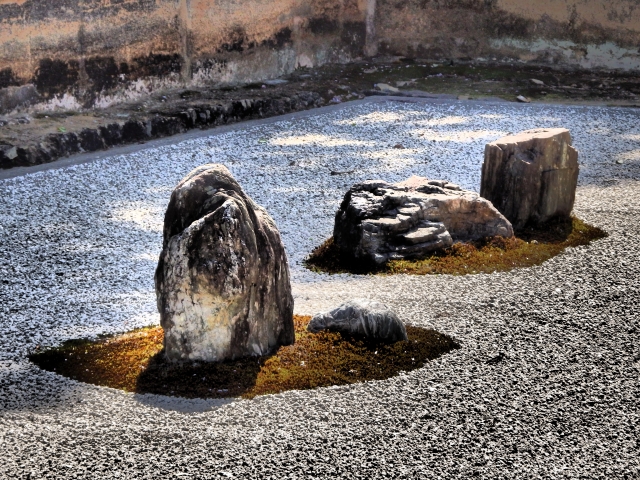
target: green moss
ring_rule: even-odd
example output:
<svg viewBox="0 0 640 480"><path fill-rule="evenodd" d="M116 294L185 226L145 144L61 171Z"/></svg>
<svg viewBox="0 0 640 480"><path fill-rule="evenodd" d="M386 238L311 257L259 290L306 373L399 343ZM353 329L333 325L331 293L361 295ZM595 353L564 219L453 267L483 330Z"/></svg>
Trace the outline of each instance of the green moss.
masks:
<svg viewBox="0 0 640 480"><path fill-rule="evenodd" d="M568 220L555 220L539 226L524 228L516 237L508 239L499 237L471 243L458 243L445 250L417 260L395 260L378 267L356 263L342 256L331 238L314 250L305 262L306 267L314 271L330 273L366 273L395 274L402 273L419 275L432 274L448 274L457 275L499 272L538 265L563 252L566 248L587 245L593 241L607 236L606 232L574 217Z"/></svg>
<svg viewBox="0 0 640 480"><path fill-rule="evenodd" d="M84 340L68 342L58 348L30 355L30 359L40 367L83 382L141 393L152 393L193 398L214 398L241 396L247 398L294 389L308 389L326 386L349 384L369 380L389 378L399 373L422 367L426 362L458 347L452 339L435 331L410 326L406 328L410 340L389 345L369 344L333 333L311 334L305 329L311 317L294 316L296 339L295 345L279 348L272 356L248 358L230 362L175 364L165 362L162 348L163 330L159 327L141 329L122 335L94 341Z"/></svg>

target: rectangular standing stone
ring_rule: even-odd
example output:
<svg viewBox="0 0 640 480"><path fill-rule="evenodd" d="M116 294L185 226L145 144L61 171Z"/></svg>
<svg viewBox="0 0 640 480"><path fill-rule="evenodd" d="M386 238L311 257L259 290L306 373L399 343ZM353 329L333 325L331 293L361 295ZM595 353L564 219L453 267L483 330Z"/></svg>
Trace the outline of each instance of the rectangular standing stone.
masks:
<svg viewBox="0 0 640 480"><path fill-rule="evenodd" d="M557 217L569 217L573 208L579 171L577 150L573 147L569 130L562 128L528 130L515 135L507 136L486 145L484 162L482 167L481 196L492 202L495 207L511 222L515 230L520 230L528 224L538 224Z"/></svg>

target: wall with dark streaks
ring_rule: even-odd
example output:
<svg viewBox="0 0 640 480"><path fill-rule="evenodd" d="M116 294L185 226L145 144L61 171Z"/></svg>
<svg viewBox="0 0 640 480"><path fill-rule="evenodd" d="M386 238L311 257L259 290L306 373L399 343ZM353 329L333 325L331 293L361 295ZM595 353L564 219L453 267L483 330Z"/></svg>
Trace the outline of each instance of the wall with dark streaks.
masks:
<svg viewBox="0 0 640 480"><path fill-rule="evenodd" d="M377 52L428 58L460 59L495 58L499 60L507 58L553 65L635 70L640 69L640 0L399 0L377 0L375 22Z"/></svg>
<svg viewBox="0 0 640 480"><path fill-rule="evenodd" d="M253 82L283 75L299 67L310 67L329 62L347 62L365 55L397 55L435 60L450 59L512 59L558 65L640 70L640 0L226 0L0 0L0 88L3 98L14 98L6 104L14 108L20 99L43 108L58 107L76 109L107 106L168 88Z"/></svg>
<svg viewBox="0 0 640 480"><path fill-rule="evenodd" d="M41 104L50 107L78 108L101 107L146 95L159 89L183 86L215 85L256 81L285 74L300 66L313 66L329 62L345 62L362 55L364 40L364 18L359 0L138 0L0 0L0 88L14 88L28 84L35 85Z"/></svg>

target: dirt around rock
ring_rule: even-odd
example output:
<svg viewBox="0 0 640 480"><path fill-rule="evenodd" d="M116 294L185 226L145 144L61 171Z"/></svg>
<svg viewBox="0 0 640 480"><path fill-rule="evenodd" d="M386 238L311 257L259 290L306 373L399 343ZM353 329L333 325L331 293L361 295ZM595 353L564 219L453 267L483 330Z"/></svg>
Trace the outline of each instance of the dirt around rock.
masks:
<svg viewBox="0 0 640 480"><path fill-rule="evenodd" d="M70 340L58 348L32 353L29 358L41 368L83 382L140 393L150 393L188 398L223 398L240 396L247 398L290 390L303 390L334 385L345 385L372 380L382 380L423 367L429 361L460 347L455 340L432 329L407 326L408 340L389 344L369 343L333 332L309 333L306 327L312 317L295 315L294 319L296 334L296 344L279 348L273 355L220 362L190 362L177 364L166 361L162 346L163 331L161 327L148 327L120 335L96 340Z"/></svg>

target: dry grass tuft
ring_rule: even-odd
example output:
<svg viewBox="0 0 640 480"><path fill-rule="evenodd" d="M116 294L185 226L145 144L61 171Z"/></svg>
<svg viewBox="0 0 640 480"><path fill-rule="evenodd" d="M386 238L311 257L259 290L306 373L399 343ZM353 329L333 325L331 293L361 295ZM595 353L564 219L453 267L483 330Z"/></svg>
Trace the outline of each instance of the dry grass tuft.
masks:
<svg viewBox="0 0 640 480"><path fill-rule="evenodd" d="M331 273L371 273L394 274L402 273L419 275L432 274L448 274L457 275L500 272L538 265L563 252L566 248L587 245L593 241L607 236L606 232L574 217L569 220L556 220L535 228L526 228L513 238L494 237L481 242L467 243L458 243L442 252L435 253L423 259L390 261L385 265L377 268L366 265L355 265L342 258L339 251L331 238L314 250L305 263L307 267L315 271Z"/></svg>
<svg viewBox="0 0 640 480"><path fill-rule="evenodd" d="M385 379L396 375L401 371L409 371L422 367L424 363L458 347L452 339L433 330L407 326L409 340L390 345L368 344L333 333L311 334L305 330L311 317L294 316L296 342L293 346L281 347L271 356L216 363L193 363L176 365L165 362L162 352L163 330L159 327L144 328L122 335L94 341L83 340L66 342L61 347L30 355L30 360L42 368L84 382L140 393L152 393L193 398L217 398L239 396L247 398L294 389L308 389L325 386L349 384L368 380Z"/></svg>

